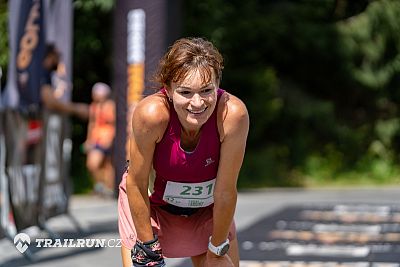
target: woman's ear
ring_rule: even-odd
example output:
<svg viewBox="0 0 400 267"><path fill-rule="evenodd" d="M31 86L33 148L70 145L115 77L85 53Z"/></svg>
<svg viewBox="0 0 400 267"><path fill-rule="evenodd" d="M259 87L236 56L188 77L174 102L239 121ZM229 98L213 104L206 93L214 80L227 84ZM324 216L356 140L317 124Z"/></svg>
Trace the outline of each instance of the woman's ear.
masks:
<svg viewBox="0 0 400 267"><path fill-rule="evenodd" d="M170 101L168 102L172 102L172 96L171 98L172 92L171 94L172 89L169 87L165 85L164 86L168 100Z"/></svg>

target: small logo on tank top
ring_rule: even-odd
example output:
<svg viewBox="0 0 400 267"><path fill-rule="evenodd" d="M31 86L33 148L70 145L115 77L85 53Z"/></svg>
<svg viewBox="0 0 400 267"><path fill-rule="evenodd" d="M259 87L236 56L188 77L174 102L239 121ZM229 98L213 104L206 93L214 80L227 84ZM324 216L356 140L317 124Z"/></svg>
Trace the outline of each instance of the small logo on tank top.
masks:
<svg viewBox="0 0 400 267"><path fill-rule="evenodd" d="M206 159L205 167L209 166L210 165L215 162L211 157Z"/></svg>

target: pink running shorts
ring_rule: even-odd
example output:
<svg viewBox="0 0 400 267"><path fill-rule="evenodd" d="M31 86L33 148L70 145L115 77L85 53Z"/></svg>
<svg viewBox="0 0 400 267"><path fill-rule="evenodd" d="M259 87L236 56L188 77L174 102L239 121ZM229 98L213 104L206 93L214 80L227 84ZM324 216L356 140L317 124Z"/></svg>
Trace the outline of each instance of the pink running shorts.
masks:
<svg viewBox="0 0 400 267"><path fill-rule="evenodd" d="M209 239L212 233L213 221L213 205L201 209L193 215L187 217L171 214L156 206L151 206L151 222L154 234L158 235L161 246L165 257L174 258L189 257L202 254L207 251ZM126 182L127 172L125 172L119 187L118 210L118 220L119 232L123 246L130 250L132 249L136 241L136 231L132 219L126 192ZM236 231L235 224L233 221L230 228L228 239L233 240L236 238Z"/></svg>

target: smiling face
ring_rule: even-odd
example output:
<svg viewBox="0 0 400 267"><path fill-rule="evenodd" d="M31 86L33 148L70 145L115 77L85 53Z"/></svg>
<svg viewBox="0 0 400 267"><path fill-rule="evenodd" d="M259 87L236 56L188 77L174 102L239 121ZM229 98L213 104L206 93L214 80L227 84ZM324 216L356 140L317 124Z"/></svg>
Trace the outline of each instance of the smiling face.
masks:
<svg viewBox="0 0 400 267"><path fill-rule="evenodd" d="M184 131L197 133L210 117L216 107L217 99L217 92L218 86L214 73L206 83L200 69L195 69L187 74L181 83L171 83L171 87L168 91L168 95L172 100L174 108L176 111L180 122Z"/></svg>

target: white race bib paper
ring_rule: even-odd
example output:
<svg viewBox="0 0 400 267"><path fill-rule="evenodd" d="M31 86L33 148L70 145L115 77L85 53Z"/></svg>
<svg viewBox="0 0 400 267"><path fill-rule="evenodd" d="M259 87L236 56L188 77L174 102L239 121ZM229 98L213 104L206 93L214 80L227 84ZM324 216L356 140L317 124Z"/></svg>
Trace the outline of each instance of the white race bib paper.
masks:
<svg viewBox="0 0 400 267"><path fill-rule="evenodd" d="M163 200L168 203L179 207L190 208L195 208L206 207L212 204L214 201L213 195L215 184L216 179L215 179L200 183L182 183L170 181L167 182L165 191L163 196Z"/></svg>

